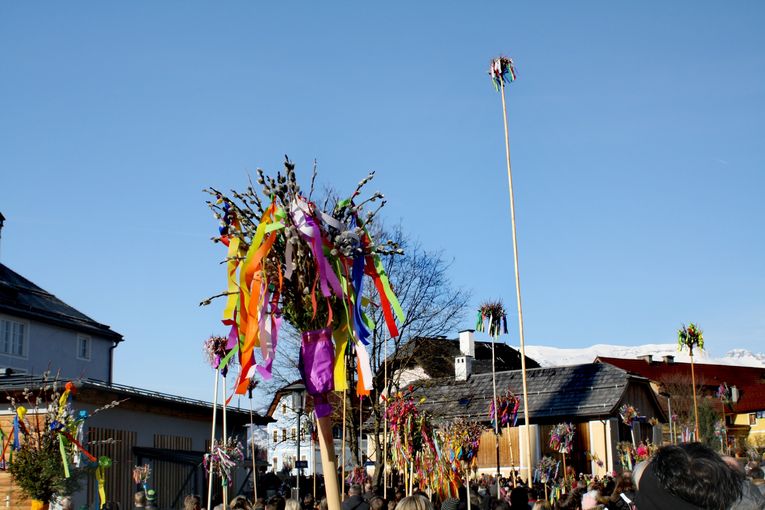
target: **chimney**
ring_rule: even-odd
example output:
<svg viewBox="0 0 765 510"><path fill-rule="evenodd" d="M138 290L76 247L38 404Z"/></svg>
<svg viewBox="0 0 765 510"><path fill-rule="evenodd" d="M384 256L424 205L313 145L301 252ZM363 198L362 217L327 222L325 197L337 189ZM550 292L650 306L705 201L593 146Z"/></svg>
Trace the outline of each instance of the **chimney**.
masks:
<svg viewBox="0 0 765 510"><path fill-rule="evenodd" d="M475 347L474 330L470 329L459 331L459 339L460 351L463 356L475 357Z"/></svg>
<svg viewBox="0 0 765 510"><path fill-rule="evenodd" d="M647 354L647 355L638 356L637 359L642 360L649 364L652 363L652 356L651 354Z"/></svg>
<svg viewBox="0 0 765 510"><path fill-rule="evenodd" d="M670 364L674 363L674 360L675 356L671 355L666 355L662 357L663 362L666 364Z"/></svg>
<svg viewBox="0 0 765 510"><path fill-rule="evenodd" d="M459 356L455 358L455 381L467 381L471 375L473 358L472 356Z"/></svg>

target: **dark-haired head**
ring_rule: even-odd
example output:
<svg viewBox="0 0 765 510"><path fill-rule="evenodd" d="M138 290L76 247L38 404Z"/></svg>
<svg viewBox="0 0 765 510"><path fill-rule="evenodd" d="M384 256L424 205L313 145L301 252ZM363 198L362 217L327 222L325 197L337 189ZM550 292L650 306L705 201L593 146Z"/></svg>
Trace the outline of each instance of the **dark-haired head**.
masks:
<svg viewBox="0 0 765 510"><path fill-rule="evenodd" d="M717 453L700 443L689 443L676 446L668 445L659 450L651 463L652 470L662 488L671 494L696 506L713 510L725 510L741 497L742 491L743 475L730 468Z"/></svg>

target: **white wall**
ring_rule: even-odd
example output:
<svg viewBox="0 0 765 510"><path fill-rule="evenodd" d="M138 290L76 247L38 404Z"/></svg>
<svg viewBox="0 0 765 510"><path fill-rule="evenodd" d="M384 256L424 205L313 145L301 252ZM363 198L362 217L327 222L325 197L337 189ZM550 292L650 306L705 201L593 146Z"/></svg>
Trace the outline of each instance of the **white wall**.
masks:
<svg viewBox="0 0 765 510"><path fill-rule="evenodd" d="M25 324L25 356L19 357L0 353L0 367L6 367L16 369L28 374L40 374L50 367L55 375L56 370L62 371L59 380L86 378L108 381L109 373L109 347L114 344L108 339L94 335L86 335L91 337L91 347L90 360L82 360L77 358L77 343L78 333L73 330L29 319L19 318L3 313L1 317Z"/></svg>

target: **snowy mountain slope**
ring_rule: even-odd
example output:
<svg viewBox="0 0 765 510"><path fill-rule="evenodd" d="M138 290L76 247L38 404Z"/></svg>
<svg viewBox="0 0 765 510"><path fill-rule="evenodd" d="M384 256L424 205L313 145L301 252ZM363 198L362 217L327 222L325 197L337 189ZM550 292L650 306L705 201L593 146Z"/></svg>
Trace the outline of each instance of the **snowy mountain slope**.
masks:
<svg viewBox="0 0 765 510"><path fill-rule="evenodd" d="M636 346L625 346L602 344L597 344L592 346L583 348L563 348L533 345L526 346L526 355L537 361L543 366L559 366L572 365L592 362L598 356L604 356L622 358L636 358L650 353L655 361L661 361L662 357L668 355L674 356L676 362L691 362L687 351L677 352L677 344L647 344ZM765 367L765 353L755 353L742 349L733 349L721 357L711 357L705 350L694 355L694 362L700 363L734 365L743 366Z"/></svg>

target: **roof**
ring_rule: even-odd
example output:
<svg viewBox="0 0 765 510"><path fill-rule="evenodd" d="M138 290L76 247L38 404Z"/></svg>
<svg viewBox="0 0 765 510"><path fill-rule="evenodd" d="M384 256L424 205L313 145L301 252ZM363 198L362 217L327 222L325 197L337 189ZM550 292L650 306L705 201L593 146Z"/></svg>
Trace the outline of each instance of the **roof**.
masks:
<svg viewBox="0 0 765 510"><path fill-rule="evenodd" d="M394 365L390 370L395 370L397 365L407 367L420 365L431 378L454 376L454 361L456 357L461 355L459 339L454 339L426 337L415 337L401 346L396 353L388 358L389 362ZM521 361L520 352L509 345L501 342L494 342L494 348L497 371L517 370L521 368ZM491 371L492 348L492 342L480 341L475 341L475 353L473 365L473 373L485 373ZM538 362L526 356L526 368L536 368L540 366Z"/></svg>
<svg viewBox="0 0 765 510"><path fill-rule="evenodd" d="M37 320L91 334L102 336L114 341L119 342L123 340L123 336L112 330L109 326L96 321L72 307L4 265L0 263L0 313Z"/></svg>
<svg viewBox="0 0 765 510"><path fill-rule="evenodd" d="M161 414L182 414L188 417L202 417L208 420L211 416L213 407L211 402L204 401L128 386L90 379L83 379L74 382L77 389L76 399L81 402L97 405L101 405L117 400L127 400L121 407L130 407L145 412ZM23 391L28 388L41 388L51 384L51 380L47 380L41 375L32 376L21 374L0 377L0 393L11 394ZM250 411L231 406L227 407L227 421L242 425L249 424L250 416ZM264 425L274 420L268 417L253 412L253 424L258 425ZM218 405L218 413L222 412Z"/></svg>
<svg viewBox="0 0 765 510"><path fill-rule="evenodd" d="M528 410L531 423L552 423L561 419L606 417L615 415L629 384L645 385L645 391L653 395L647 380L630 374L612 365L591 363L579 365L531 369L527 370ZM414 389L415 401L420 395L426 398L422 406L433 414L435 418L450 419L457 417L478 417L488 420L488 408L493 397L492 378L490 374L473 374L467 381L458 381L453 377L419 381ZM517 395L522 395L522 374L520 370L496 372L496 382L498 395L509 389ZM523 422L522 406L518 421Z"/></svg>
<svg viewBox="0 0 765 510"><path fill-rule="evenodd" d="M694 368L697 384L716 388L724 382L739 389L740 399L734 406L734 410L739 413L745 413L765 410L765 368L702 363L695 363ZM691 375L691 364L678 362L654 361L649 362L644 359L629 359L605 357L596 357L596 362L609 364L658 383L672 379L682 378L690 381Z"/></svg>

